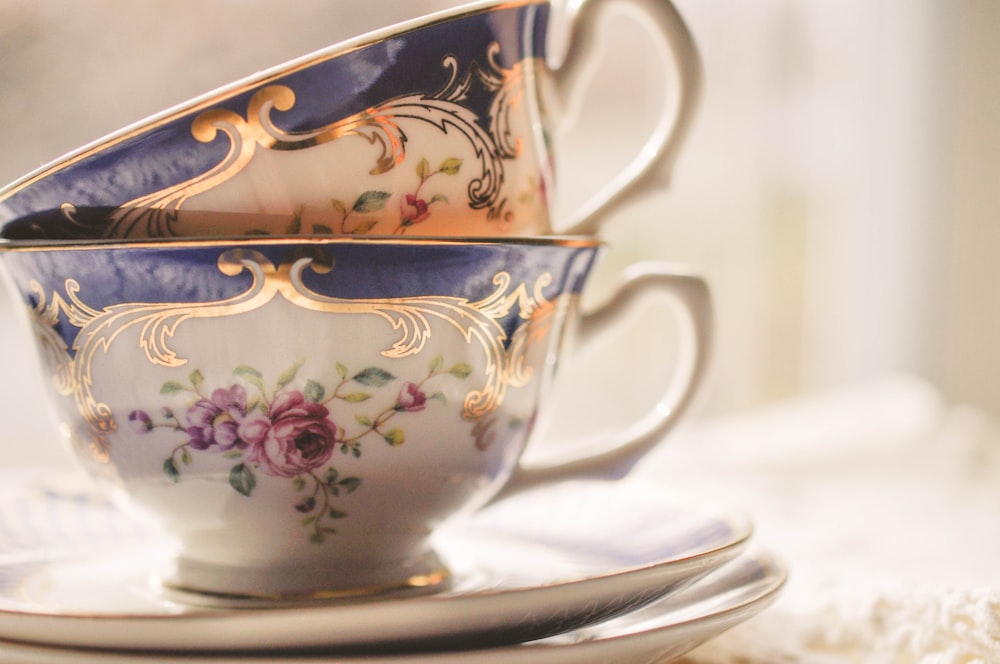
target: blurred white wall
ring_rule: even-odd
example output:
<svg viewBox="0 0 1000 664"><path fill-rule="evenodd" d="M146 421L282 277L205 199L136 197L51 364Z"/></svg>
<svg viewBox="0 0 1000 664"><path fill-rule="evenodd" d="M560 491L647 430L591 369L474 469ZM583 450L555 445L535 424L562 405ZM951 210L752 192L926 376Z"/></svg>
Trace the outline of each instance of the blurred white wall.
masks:
<svg viewBox="0 0 1000 664"><path fill-rule="evenodd" d="M669 189L621 215L606 231L612 247L600 277L606 285L628 261L649 258L693 263L708 276L717 298L719 350L697 414L711 416L888 372L917 373L939 385L947 397L1000 412L1000 308L998 304L1000 229L995 219L1000 203L1000 41L1000 4L991 0L676 0L702 49L707 83L701 113ZM148 0L132 3L110 0L0 0L0 181L10 181L60 154L149 114L247 74L381 25L457 4L454 0L424 0L402 3L385 0ZM641 138L660 101L650 82L658 72L634 25L623 19L611 25L613 51L598 74L596 89L561 161L561 207L609 173ZM41 390L4 294L0 304L6 311L0 335L0 412L12 437L26 441L37 430ZM655 341L657 322L650 322L646 342L623 344L620 354L643 360L643 344Z"/></svg>
<svg viewBox="0 0 1000 664"><path fill-rule="evenodd" d="M941 149L933 187L940 192L939 206L935 210L933 236L937 283L927 286L935 307L931 313L930 371L952 400L975 403L1000 414L1000 210L1000 38L1000 4L991 0L965 0L951 4L941 27L947 49L942 57L941 84L938 95L943 111L940 116Z"/></svg>

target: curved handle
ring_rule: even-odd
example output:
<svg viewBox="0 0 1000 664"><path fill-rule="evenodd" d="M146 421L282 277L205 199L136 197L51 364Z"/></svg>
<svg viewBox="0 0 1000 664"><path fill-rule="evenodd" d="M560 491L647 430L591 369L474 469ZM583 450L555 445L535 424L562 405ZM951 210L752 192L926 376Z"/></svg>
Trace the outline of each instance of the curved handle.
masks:
<svg viewBox="0 0 1000 664"><path fill-rule="evenodd" d="M678 88L674 113L665 108L654 130L632 162L606 186L574 212L559 231L563 234L595 234L611 211L639 197L668 186L673 165L692 123L701 92L702 77L701 60L697 47L681 16L668 0L575 0L576 8L569 8L569 25L565 56L561 64L554 69L554 88L560 128L571 124L585 92L595 56L599 51L599 27L608 11L619 7L638 15L643 24L649 26L656 36L661 58L665 87L671 84L670 68L676 71Z"/></svg>
<svg viewBox="0 0 1000 664"><path fill-rule="evenodd" d="M705 280L684 269L659 263L640 263L631 267L626 273L624 282L607 302L582 318L579 337L583 347L623 320L627 311L645 301L653 294L665 294L676 307L681 323L681 347L677 355L676 367L658 402L646 415L612 440L603 442L595 449L582 451L577 457L546 466L518 466L508 481L491 502L540 484L581 477L619 478L625 475L640 458L659 443L663 436L676 422L691 402L704 377L711 352L714 320L709 289Z"/></svg>

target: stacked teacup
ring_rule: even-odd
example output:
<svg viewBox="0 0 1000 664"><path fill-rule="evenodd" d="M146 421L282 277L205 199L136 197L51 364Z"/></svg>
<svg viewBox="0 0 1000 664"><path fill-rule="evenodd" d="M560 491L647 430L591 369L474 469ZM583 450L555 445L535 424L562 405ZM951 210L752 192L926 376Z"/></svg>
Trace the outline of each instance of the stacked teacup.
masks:
<svg viewBox="0 0 1000 664"><path fill-rule="evenodd" d="M665 81L679 84L677 109L658 126L631 168L573 219L551 220L549 199L554 187L550 142L586 81L585 69L610 1L590 0L567 14L543 1L483 3L387 29L282 65L139 123L39 170L0 192L3 266L26 303L62 430L87 469L116 501L152 519L179 544L163 586L191 601L262 604L375 597L411 589L434 593L447 586L450 573L428 541L439 524L528 487L583 476L622 474L675 423L702 377L709 349L711 314L705 282L689 273L647 264L631 271L607 305L581 314L579 298L602 247L594 235L605 215L631 197L661 185L690 120L698 88L698 61L690 36L672 7L661 0L620 0L650 24L674 72ZM675 304L686 333L661 401L619 441L557 465L525 469L518 460L545 412L554 369L631 308L663 293ZM560 34L569 46L558 69L547 65L547 43Z"/></svg>

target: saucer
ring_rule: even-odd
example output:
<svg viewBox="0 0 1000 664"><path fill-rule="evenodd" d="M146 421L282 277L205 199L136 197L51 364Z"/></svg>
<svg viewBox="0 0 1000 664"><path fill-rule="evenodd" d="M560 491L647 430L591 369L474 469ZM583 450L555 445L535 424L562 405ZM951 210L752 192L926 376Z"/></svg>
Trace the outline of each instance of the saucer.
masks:
<svg viewBox="0 0 1000 664"><path fill-rule="evenodd" d="M345 656L315 653L251 655L214 655L213 660L258 664L277 661L281 664L318 664L323 661L344 664L544 664L591 664L598 661L617 662L661 662L683 655L708 640L760 613L775 600L787 577L787 570L780 560L764 551L745 554L713 571L687 588L626 615L597 625L521 645L447 652ZM0 660L22 664L122 664L139 660L145 664L183 664L191 662L190 655L161 653L138 655L131 653L73 650L0 642Z"/></svg>
<svg viewBox="0 0 1000 664"><path fill-rule="evenodd" d="M322 649L326 652L409 652L495 646L548 637L623 614L680 591L741 553L753 529L748 518L686 500L652 485L635 482L572 481L515 496L443 528L434 546L454 574L451 588L436 594L254 609L216 609L179 603L152 579L171 547L154 533L82 488L25 481L7 485L0 497L0 639L56 646L152 652L254 652Z"/></svg>

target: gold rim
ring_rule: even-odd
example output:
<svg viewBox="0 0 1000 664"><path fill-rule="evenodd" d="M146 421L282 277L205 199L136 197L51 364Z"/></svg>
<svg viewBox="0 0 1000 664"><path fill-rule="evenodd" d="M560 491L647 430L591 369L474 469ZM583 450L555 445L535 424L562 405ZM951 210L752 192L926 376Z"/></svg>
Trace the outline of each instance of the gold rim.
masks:
<svg viewBox="0 0 1000 664"><path fill-rule="evenodd" d="M465 246L488 245L591 247L599 247L605 244L600 239L582 236L520 236L516 237L470 236L439 237L435 236L412 236L404 239L390 236L328 236L305 235L301 236L253 236L122 240L124 239L21 241L0 242L0 253L71 251L85 251L99 249L123 250L128 249L169 249L256 246L281 246L300 245L321 246L351 244L382 245L421 245L425 246L446 245Z"/></svg>
<svg viewBox="0 0 1000 664"><path fill-rule="evenodd" d="M351 599L376 598L386 595L410 591L435 592L451 580L452 575L447 568L443 567L426 573L411 576L396 582L377 585L330 590L313 591L306 593L230 593L207 590L161 580L160 585L167 591L200 598L210 601L237 604L241 603L279 606L289 604L303 604Z"/></svg>

